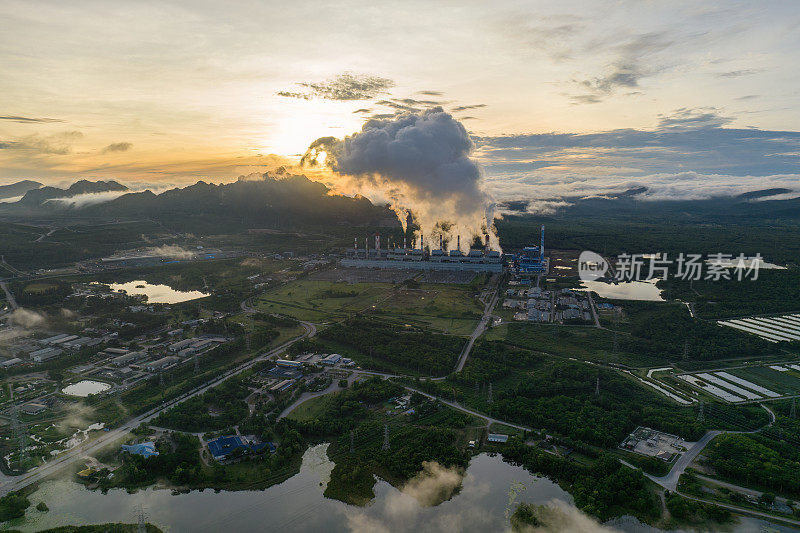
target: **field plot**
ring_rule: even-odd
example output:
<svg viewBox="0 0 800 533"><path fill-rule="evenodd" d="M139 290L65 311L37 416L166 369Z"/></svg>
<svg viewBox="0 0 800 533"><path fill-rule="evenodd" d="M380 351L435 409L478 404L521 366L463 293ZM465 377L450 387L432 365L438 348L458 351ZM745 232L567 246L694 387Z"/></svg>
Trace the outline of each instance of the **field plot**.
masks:
<svg viewBox="0 0 800 533"><path fill-rule="evenodd" d="M681 375L677 377L701 389L718 398L732 403L744 401L744 398L743 398L707 382L693 375Z"/></svg>
<svg viewBox="0 0 800 533"><path fill-rule="evenodd" d="M782 396L789 395L800 394L800 379L793 376L788 372L779 372L766 367L749 367L733 369L728 371L729 373L775 392Z"/></svg>
<svg viewBox="0 0 800 533"><path fill-rule="evenodd" d="M376 306L392 292L392 285L387 283L340 283L325 281L298 280L265 294L256 301L258 309L266 312L285 314L303 320L322 321L332 318L341 317Z"/></svg>
<svg viewBox="0 0 800 533"><path fill-rule="evenodd" d="M761 396L743 388L739 387L708 373L696 374L696 376L710 383L717 385L733 392L749 400L752 399L761 399ZM729 377L729 374L723 372L716 375L727 374Z"/></svg>
<svg viewBox="0 0 800 533"><path fill-rule="evenodd" d="M718 324L736 329L759 336L763 339L771 342L792 341L800 340L800 314L793 314L773 317L757 317L719 321Z"/></svg>
<svg viewBox="0 0 800 533"><path fill-rule="evenodd" d="M756 391L768 397L775 398L781 395L768 389L741 378L739 378L727 372L717 372L716 375L734 383L745 386L749 389Z"/></svg>
<svg viewBox="0 0 800 533"><path fill-rule="evenodd" d="M472 333L482 313L482 307L468 288L454 285L420 284L418 288L409 288L396 290L376 307L374 313L403 320L420 325L424 325L445 332L458 335Z"/></svg>

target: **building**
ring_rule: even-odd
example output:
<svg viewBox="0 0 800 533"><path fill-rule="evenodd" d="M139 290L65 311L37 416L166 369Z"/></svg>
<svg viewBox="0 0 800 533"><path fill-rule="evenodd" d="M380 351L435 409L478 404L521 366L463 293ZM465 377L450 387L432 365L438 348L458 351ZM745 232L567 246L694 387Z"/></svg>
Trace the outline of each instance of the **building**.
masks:
<svg viewBox="0 0 800 533"><path fill-rule="evenodd" d="M168 356L146 364L146 370L153 372L162 370L170 366L172 366L178 363L180 359L175 356Z"/></svg>
<svg viewBox="0 0 800 533"><path fill-rule="evenodd" d="M197 339L193 338L182 340L169 345L168 350L172 352L178 352L194 344Z"/></svg>
<svg viewBox="0 0 800 533"><path fill-rule="evenodd" d="M302 368L303 363L299 361L295 361L282 359L278 359L275 364L280 367L293 368L297 369Z"/></svg>
<svg viewBox="0 0 800 533"><path fill-rule="evenodd" d="M294 385L295 381L294 379L286 379L270 387L270 392L274 393L278 393L286 391Z"/></svg>
<svg viewBox="0 0 800 533"><path fill-rule="evenodd" d="M120 348L107 348L103 351L107 354L112 355L122 355L126 354L130 351L129 350Z"/></svg>
<svg viewBox="0 0 800 533"><path fill-rule="evenodd" d="M333 366L337 364L342 360L342 356L338 354L329 354L320 361L321 363L329 366Z"/></svg>
<svg viewBox="0 0 800 533"><path fill-rule="evenodd" d="M268 448L272 454L276 448L274 444L270 443L256 443L248 441L243 437L238 435L225 436L209 441L207 444L209 451L216 461L225 461L236 450L241 449L242 453L255 452L261 451L262 449Z"/></svg>
<svg viewBox="0 0 800 533"><path fill-rule="evenodd" d="M31 352L30 356L32 361L40 363L61 355L64 352L60 349L56 348L49 347L51 348L46 348L32 352Z"/></svg>
<svg viewBox="0 0 800 533"><path fill-rule="evenodd" d="M508 441L509 436L505 434L499 434L489 433L487 437L487 441L489 442L496 443L504 443Z"/></svg>
<svg viewBox="0 0 800 533"><path fill-rule="evenodd" d="M142 443L129 445L122 445L121 447L122 451L127 452L134 455L138 455L142 456L146 458L159 455L159 451L156 451L154 442L146 442Z"/></svg>
<svg viewBox="0 0 800 533"><path fill-rule="evenodd" d="M110 364L117 367L125 366L141 358L145 357L147 353L143 351L138 351L136 352L132 352L118 356L112 359Z"/></svg>
<svg viewBox="0 0 800 533"><path fill-rule="evenodd" d="M380 235L375 235L375 246L372 250L367 247L368 238L363 249L359 249L357 245L357 239L354 247L347 250L344 258L340 260L341 265L347 267L422 270L453 270L483 272L503 272L503 262L500 252L489 250L488 240L484 251L475 249L470 250L466 255L460 251L460 237L456 248L448 251L444 249L444 242L440 236L439 249L426 248L421 238L419 248L400 247L381 249Z"/></svg>
<svg viewBox="0 0 800 533"><path fill-rule="evenodd" d="M60 340L64 339L70 336L67 334L60 334L47 338L41 340L40 343L44 345L48 345L52 344L57 341Z"/></svg>
<svg viewBox="0 0 800 533"><path fill-rule="evenodd" d="M41 403L35 402L30 402L22 406L22 412L28 415L37 415L43 412L47 409L47 406Z"/></svg>
<svg viewBox="0 0 800 533"><path fill-rule="evenodd" d="M0 364L0 368L7 368L23 362L22 359L18 358L13 358L5 360L1 363Z"/></svg>

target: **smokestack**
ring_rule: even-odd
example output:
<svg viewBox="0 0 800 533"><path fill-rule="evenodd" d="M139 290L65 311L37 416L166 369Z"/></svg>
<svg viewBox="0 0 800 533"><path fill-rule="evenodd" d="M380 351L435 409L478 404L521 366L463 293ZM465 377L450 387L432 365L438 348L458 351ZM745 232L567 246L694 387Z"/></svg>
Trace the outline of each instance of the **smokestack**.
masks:
<svg viewBox="0 0 800 533"><path fill-rule="evenodd" d="M543 224L541 227L541 233L540 254L540 262L544 261L543 260L544 254L544 233L545 227Z"/></svg>
<svg viewBox="0 0 800 533"><path fill-rule="evenodd" d="M443 250L443 235L440 234L440 250Z"/></svg>
<svg viewBox="0 0 800 533"><path fill-rule="evenodd" d="M420 234L420 249L424 251L424 235Z"/></svg>
<svg viewBox="0 0 800 533"><path fill-rule="evenodd" d="M407 248L407 240L405 236L404 235L403 242L403 249L406 250Z"/></svg>
<svg viewBox="0 0 800 533"><path fill-rule="evenodd" d="M375 237L375 249L379 251L380 249L380 235L377 231Z"/></svg>
<svg viewBox="0 0 800 533"><path fill-rule="evenodd" d="M457 248L460 252L460 235L458 235L457 238Z"/></svg>
<svg viewBox="0 0 800 533"><path fill-rule="evenodd" d="M365 252L368 253L368 237L365 237Z"/></svg>
<svg viewBox="0 0 800 533"><path fill-rule="evenodd" d="M357 238L354 238L354 251L357 251Z"/></svg>
<svg viewBox="0 0 800 533"><path fill-rule="evenodd" d="M485 234L485 253L488 255L490 244L490 239L489 234Z"/></svg>

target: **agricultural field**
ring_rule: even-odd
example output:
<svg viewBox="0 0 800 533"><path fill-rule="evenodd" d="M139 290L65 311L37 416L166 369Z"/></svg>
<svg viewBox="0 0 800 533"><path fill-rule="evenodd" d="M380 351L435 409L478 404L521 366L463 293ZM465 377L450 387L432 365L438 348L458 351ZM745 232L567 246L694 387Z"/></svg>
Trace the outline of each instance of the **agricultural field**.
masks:
<svg viewBox="0 0 800 533"><path fill-rule="evenodd" d="M747 401L772 400L788 396L800 394L800 372L793 367L800 365L790 363L781 365L735 367L724 371L714 371L690 373L678 375L677 378L688 384L692 385L695 389L727 402L736 403Z"/></svg>
<svg viewBox="0 0 800 533"><path fill-rule="evenodd" d="M417 325L424 325L448 333L459 335L468 335L473 331L482 313L482 307L468 287L457 285L442 285L424 284L416 288L404 288L396 291L380 305L376 308L375 313L408 321Z"/></svg>
<svg viewBox="0 0 800 533"><path fill-rule="evenodd" d="M773 343L782 342L792 342L800 340L800 314L787 315L768 317L757 317L719 321L718 324L756 335L763 339Z"/></svg>

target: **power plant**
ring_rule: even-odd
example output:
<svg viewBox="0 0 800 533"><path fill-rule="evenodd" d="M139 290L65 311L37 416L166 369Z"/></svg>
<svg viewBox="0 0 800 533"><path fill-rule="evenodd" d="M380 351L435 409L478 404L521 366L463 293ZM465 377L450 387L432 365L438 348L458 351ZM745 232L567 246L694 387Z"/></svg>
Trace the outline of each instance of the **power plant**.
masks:
<svg viewBox="0 0 800 533"><path fill-rule="evenodd" d="M466 254L460 251L461 246L460 237L457 238L456 248L446 251L443 236L439 237L438 248L426 248L424 238L420 236L419 247L408 247L405 238L402 246L382 248L380 235L376 233L373 247L369 249L369 237L365 238L363 247L359 248L358 238L354 239L354 246L346 250L346 257L341 260L341 266L349 267L396 269L467 271L501 273L507 264L518 275L534 275L547 273L548 260L544 257L544 226L541 226L541 245L525 247L520 255L504 255L498 251L489 249L489 236L485 235L485 246L483 250L473 248Z"/></svg>
<svg viewBox="0 0 800 533"><path fill-rule="evenodd" d="M419 248L407 248L405 240L402 247L393 247L382 248L380 235L376 233L373 248L368 248L368 237L364 242L364 248L358 248L358 239L355 239L354 246L346 251L346 257L340 261L343 267L353 267L392 269L442 270L456 270L482 272L503 272L503 259L500 251L489 250L489 237L486 235L486 246L484 250L476 249L471 249L466 255L460 251L460 236L458 239L456 248L448 251L444 249L443 237L440 237L438 249L425 249L424 238L420 238Z"/></svg>

